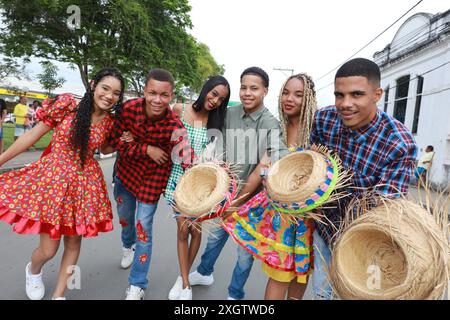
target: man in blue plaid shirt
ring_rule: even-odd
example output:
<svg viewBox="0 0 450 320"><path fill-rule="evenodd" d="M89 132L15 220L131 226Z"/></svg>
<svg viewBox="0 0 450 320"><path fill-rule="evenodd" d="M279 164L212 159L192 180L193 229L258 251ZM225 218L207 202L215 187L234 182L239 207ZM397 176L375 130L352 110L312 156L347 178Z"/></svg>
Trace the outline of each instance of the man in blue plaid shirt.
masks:
<svg viewBox="0 0 450 320"><path fill-rule="evenodd" d="M334 154L340 157L345 170L350 170L353 175L350 186L347 191L352 195L341 201L337 209L328 209L323 211L327 218L339 229L339 225L344 216L346 205L351 199L369 191L394 197L408 192L410 178L413 174L413 170L417 147L410 132L403 124L377 108L377 103L383 94L383 90L380 86L380 71L378 65L368 59L358 58L349 61L340 67L335 76L335 106L330 106L317 110L310 139L311 143L324 145ZM330 246L336 230L332 225L317 224L314 234L315 264L313 279L313 285L316 298L331 299L331 287L327 278L327 271L329 267L331 258Z"/></svg>

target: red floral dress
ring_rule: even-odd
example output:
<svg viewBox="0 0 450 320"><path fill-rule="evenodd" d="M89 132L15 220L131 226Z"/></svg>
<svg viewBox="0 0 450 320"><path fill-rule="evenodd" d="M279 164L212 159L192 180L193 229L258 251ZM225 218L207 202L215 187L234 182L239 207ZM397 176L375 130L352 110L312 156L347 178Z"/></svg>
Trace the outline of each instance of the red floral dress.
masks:
<svg viewBox="0 0 450 320"><path fill-rule="evenodd" d="M113 120L108 115L100 123L92 124L87 158L83 169L78 153L74 151L70 144L69 138L73 125L77 103L73 96L68 94L63 94L54 99L49 99L43 102L43 107L37 112L37 118L54 129L51 152L27 167L0 175L0 220L14 225L13 231L20 234L33 234L48 233L52 239L60 239L62 235L92 237L97 236L99 232L107 232L113 229L111 204L109 199L103 174L99 164L94 158L94 152L105 140L113 125Z"/></svg>

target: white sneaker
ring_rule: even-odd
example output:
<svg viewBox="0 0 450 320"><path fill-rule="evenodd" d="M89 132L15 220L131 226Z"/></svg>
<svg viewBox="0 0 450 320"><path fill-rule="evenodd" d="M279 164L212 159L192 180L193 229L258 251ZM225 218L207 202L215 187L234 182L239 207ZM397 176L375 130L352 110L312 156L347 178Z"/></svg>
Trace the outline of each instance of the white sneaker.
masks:
<svg viewBox="0 0 450 320"><path fill-rule="evenodd" d="M204 285L208 286L212 284L213 284L214 280L213 275L205 276L202 275L196 271L189 273L189 282L191 286L194 285Z"/></svg>
<svg viewBox="0 0 450 320"><path fill-rule="evenodd" d="M143 289L139 287L132 285L131 285L127 288L126 293L126 299L124 300L143 300L145 295L145 293Z"/></svg>
<svg viewBox="0 0 450 320"><path fill-rule="evenodd" d="M135 250L135 246L130 247L132 248L123 248L123 253L121 263L121 267L125 269L129 268L133 262Z"/></svg>
<svg viewBox="0 0 450 320"><path fill-rule="evenodd" d="M234 298L230 296L229 297L228 295L227 300L238 300Z"/></svg>
<svg viewBox="0 0 450 320"><path fill-rule="evenodd" d="M40 274L36 275L31 274L30 270L31 262L29 262L26 267L26 293L29 299L32 300L40 300L44 297L45 293L45 288L44 284L42 280L42 270Z"/></svg>
<svg viewBox="0 0 450 320"><path fill-rule="evenodd" d="M52 300L66 300L66 297L52 297Z"/></svg>
<svg viewBox="0 0 450 320"><path fill-rule="evenodd" d="M179 300L192 300L192 289L189 287L183 288L179 296Z"/></svg>
<svg viewBox="0 0 450 320"><path fill-rule="evenodd" d="M183 285L182 277L180 276L178 276L176 281L172 288L171 289L168 295L168 299L171 300L179 300L179 297L183 288L182 289Z"/></svg>

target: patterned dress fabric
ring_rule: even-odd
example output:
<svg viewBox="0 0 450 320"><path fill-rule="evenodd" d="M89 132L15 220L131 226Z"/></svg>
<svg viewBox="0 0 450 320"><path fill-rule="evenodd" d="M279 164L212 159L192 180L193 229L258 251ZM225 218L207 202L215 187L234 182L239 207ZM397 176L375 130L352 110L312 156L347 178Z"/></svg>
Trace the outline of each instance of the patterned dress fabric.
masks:
<svg viewBox="0 0 450 320"><path fill-rule="evenodd" d="M78 154L71 146L69 141L74 120L77 103L73 96L68 94L63 94L54 99L49 99L43 102L43 107L37 112L37 119L54 129L51 144L51 151L27 167L0 175L0 220L13 225L13 231L20 234L33 234L48 233L52 239L60 239L62 235L73 236L95 237L100 232L107 232L113 229L111 204L109 198L103 174L99 164L94 158L94 152L105 140L113 125L113 120L108 115L100 122L91 125L91 130L87 157L83 168Z"/></svg>
<svg viewBox="0 0 450 320"><path fill-rule="evenodd" d="M270 277L278 281L285 282L289 282L296 277L298 283L307 283L307 275L311 272L313 265L313 224L311 220L298 218L294 220L290 217L275 210L269 202L266 190L264 190L252 198L237 211L224 220L224 228L234 239L237 243L243 247L255 257L263 261L263 271Z"/></svg>
<svg viewBox="0 0 450 320"><path fill-rule="evenodd" d="M205 148L208 142L207 133L207 127L193 127L184 120L185 106L183 103L183 108L181 120L187 131L190 144L195 153L195 156L199 156ZM173 204L173 193L181 176L184 174L184 170L180 164L174 163L172 167L172 171L167 184L166 190L164 195L169 204Z"/></svg>

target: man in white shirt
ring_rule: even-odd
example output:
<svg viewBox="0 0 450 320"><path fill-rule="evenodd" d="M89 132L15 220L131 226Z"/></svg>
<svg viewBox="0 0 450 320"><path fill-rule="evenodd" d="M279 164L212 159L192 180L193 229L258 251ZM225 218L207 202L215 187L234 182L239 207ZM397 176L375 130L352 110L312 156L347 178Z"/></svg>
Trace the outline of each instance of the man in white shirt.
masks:
<svg viewBox="0 0 450 320"><path fill-rule="evenodd" d="M434 147L430 145L426 147L426 149L424 154L420 157L418 164L417 171L416 169L415 175L418 180L418 185L421 179L423 183L425 183L427 175L427 171L428 171L431 165L433 157L434 157Z"/></svg>

